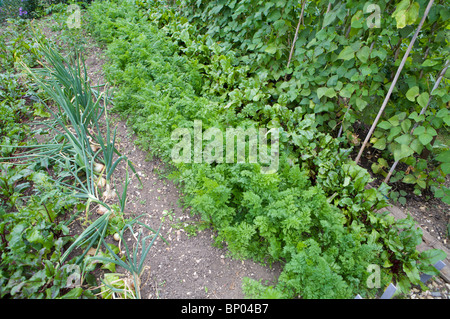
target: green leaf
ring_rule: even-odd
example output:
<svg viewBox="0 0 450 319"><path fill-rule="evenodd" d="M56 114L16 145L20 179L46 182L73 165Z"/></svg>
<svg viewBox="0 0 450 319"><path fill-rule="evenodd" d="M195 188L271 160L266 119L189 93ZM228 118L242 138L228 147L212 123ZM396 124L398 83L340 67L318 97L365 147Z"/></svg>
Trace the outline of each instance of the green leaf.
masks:
<svg viewBox="0 0 450 319"><path fill-rule="evenodd" d="M440 109L436 114L436 117L443 118L447 117L449 113L449 110L445 108L444 109Z"/></svg>
<svg viewBox="0 0 450 319"><path fill-rule="evenodd" d="M423 251L420 255L420 261L426 264L430 264L433 265L439 261L443 260L447 257L444 251L443 251L439 249L428 249L430 250Z"/></svg>
<svg viewBox="0 0 450 319"><path fill-rule="evenodd" d="M332 130L333 129L336 127L337 123L335 120L330 120L329 122L328 120L328 124Z"/></svg>
<svg viewBox="0 0 450 319"><path fill-rule="evenodd" d="M399 29L403 28L407 25L406 18L407 20L407 15L406 10L402 10L398 12L397 13L394 17L396 20L397 24L397 28Z"/></svg>
<svg viewBox="0 0 450 319"><path fill-rule="evenodd" d="M395 147L394 148L393 152L395 161L400 161L400 160L409 156L413 154L414 152L410 147L404 144L400 144Z"/></svg>
<svg viewBox="0 0 450 319"><path fill-rule="evenodd" d="M432 136L436 136L437 134L436 130L432 127L430 125L426 130L427 134L430 134Z"/></svg>
<svg viewBox="0 0 450 319"><path fill-rule="evenodd" d="M327 13L326 12L324 19L323 25L322 28L324 28L331 24L335 20L337 16L337 12L335 11L331 11Z"/></svg>
<svg viewBox="0 0 450 319"><path fill-rule="evenodd" d="M433 136L427 133L422 134L418 135L418 138L420 142L424 145L426 145L430 143L432 141L433 137Z"/></svg>
<svg viewBox="0 0 450 319"><path fill-rule="evenodd" d="M429 99L429 94L426 92L422 92L424 93L421 93L417 99L418 104L422 107L424 108L428 103Z"/></svg>
<svg viewBox="0 0 450 319"><path fill-rule="evenodd" d="M363 46L356 54L357 58L363 63L366 63L368 61L370 52L370 48L367 46Z"/></svg>
<svg viewBox="0 0 450 319"><path fill-rule="evenodd" d="M445 195L447 196L444 196L441 200L445 203L449 205L450 205L450 195ZM448 235L450 238L450 222L447 227L448 231Z"/></svg>
<svg viewBox="0 0 450 319"><path fill-rule="evenodd" d="M327 87L331 87L336 86L338 81L339 77L338 75L334 75L332 76L328 79L327 84L326 82Z"/></svg>
<svg viewBox="0 0 450 319"><path fill-rule="evenodd" d="M418 185L423 189L427 188L426 187L426 182L424 180L418 179L417 178L417 183L416 181L417 185Z"/></svg>
<svg viewBox="0 0 450 319"><path fill-rule="evenodd" d="M441 168L444 174L448 174L446 175L450 174L450 163L443 163L442 165L441 163Z"/></svg>
<svg viewBox="0 0 450 319"><path fill-rule="evenodd" d="M347 46L340 52L337 59L342 59L346 61L352 59L354 57L355 53L353 49L349 46Z"/></svg>
<svg viewBox="0 0 450 319"><path fill-rule="evenodd" d="M319 99L324 96L331 98L336 96L336 93L334 89L332 88L322 87L317 89L317 94Z"/></svg>
<svg viewBox="0 0 450 319"><path fill-rule="evenodd" d="M265 52L269 53L270 54L275 54L277 52L277 48L276 44L272 42L272 43L269 44L265 50Z"/></svg>
<svg viewBox="0 0 450 319"><path fill-rule="evenodd" d="M329 88L323 87L321 87L317 89L317 95L319 99L323 97L324 96L326 91Z"/></svg>
<svg viewBox="0 0 450 319"><path fill-rule="evenodd" d="M417 139L414 139L409 146L418 154L420 154L422 151L424 147L421 142Z"/></svg>
<svg viewBox="0 0 450 319"><path fill-rule="evenodd" d="M437 161L446 163L450 163L450 150L447 150L447 151L440 153L436 158Z"/></svg>
<svg viewBox="0 0 450 319"><path fill-rule="evenodd" d="M388 121L394 126L398 126L400 122L399 121L399 116L397 115L395 115L388 119Z"/></svg>
<svg viewBox="0 0 450 319"><path fill-rule="evenodd" d="M405 183L410 184L414 184L416 183L416 179L414 175L410 174L409 174L405 176L402 181Z"/></svg>
<svg viewBox="0 0 450 319"><path fill-rule="evenodd" d="M431 95L436 95L440 97L443 97L447 92L448 91L444 88L439 88L434 90L433 90Z"/></svg>
<svg viewBox="0 0 450 319"><path fill-rule="evenodd" d="M419 88L418 86L414 86L407 91L406 95L407 99L413 102L415 102L415 98L418 94L419 96Z"/></svg>
<svg viewBox="0 0 450 319"><path fill-rule="evenodd" d="M327 88L329 89L325 92L325 96L330 97L328 98L332 98L336 96L336 93L334 89L332 88Z"/></svg>
<svg viewBox="0 0 450 319"><path fill-rule="evenodd" d="M343 186L345 187L349 185L350 184L351 178L348 176L344 178L344 181Z"/></svg>
<svg viewBox="0 0 450 319"><path fill-rule="evenodd" d="M417 127L416 127L413 133L413 134L417 136L425 133L425 131L426 131L424 126L419 126Z"/></svg>
<svg viewBox="0 0 450 319"><path fill-rule="evenodd" d="M307 49L309 49L309 48L317 43L317 39L315 38L313 38L306 46Z"/></svg>
<svg viewBox="0 0 450 319"><path fill-rule="evenodd" d="M218 5L212 8L209 12L209 14L214 15L220 12L223 7L223 5L221 4Z"/></svg>
<svg viewBox="0 0 450 319"><path fill-rule="evenodd" d="M376 140L376 141L373 145L373 147L380 150L384 150L386 147L386 138L382 137L382 138Z"/></svg>
<svg viewBox="0 0 450 319"><path fill-rule="evenodd" d="M403 265L403 269L411 282L411 283L416 284L420 281L420 276L419 271L416 266L416 265L410 263L406 263Z"/></svg>
<svg viewBox="0 0 450 319"><path fill-rule="evenodd" d="M424 67L430 67L438 64L439 62L435 60L430 59L426 59L422 64L421 66Z"/></svg>
<svg viewBox="0 0 450 319"><path fill-rule="evenodd" d="M396 116L399 121L403 121L405 119L407 114L405 113L407 112L402 112L396 115Z"/></svg>
<svg viewBox="0 0 450 319"><path fill-rule="evenodd" d="M389 134L387 138L387 141L390 142L400 133L401 133L402 130L400 126L395 126L390 129Z"/></svg>
<svg viewBox="0 0 450 319"><path fill-rule="evenodd" d="M311 90L309 88L305 88L299 93L303 96L309 96L311 94Z"/></svg>
<svg viewBox="0 0 450 319"><path fill-rule="evenodd" d="M392 126L392 124L387 121L384 121L380 122L377 126L377 127L387 130L391 128Z"/></svg>
<svg viewBox="0 0 450 319"><path fill-rule="evenodd" d="M284 20L280 19L273 23L273 25L274 29L278 31L283 28L286 24L286 22Z"/></svg>
<svg viewBox="0 0 450 319"><path fill-rule="evenodd" d="M443 118L443 119L446 125L449 126L450 126L450 115L448 115Z"/></svg>
<svg viewBox="0 0 450 319"><path fill-rule="evenodd" d="M397 24L397 28L402 28L406 26L407 24L406 19L407 21L407 15L406 11L410 5L410 0L402 0L397 6L395 11L393 12L392 17L396 19Z"/></svg>
<svg viewBox="0 0 450 319"><path fill-rule="evenodd" d="M373 173L377 174L381 172L382 172L382 168L379 164L373 163L372 162L371 168L373 172Z"/></svg>
<svg viewBox="0 0 450 319"><path fill-rule="evenodd" d="M345 197L343 198L339 201L339 205L342 206L351 206L353 204L353 200L352 202L351 198Z"/></svg>
<svg viewBox="0 0 450 319"><path fill-rule="evenodd" d="M353 28L358 29L363 27L363 23L365 20L363 14L364 13L360 10L358 11L357 11L355 15L354 14L351 20L351 28Z"/></svg>
<svg viewBox="0 0 450 319"><path fill-rule="evenodd" d="M409 145L412 139L412 136L409 134L404 134L399 137L395 138L395 141L399 143L400 144L402 144Z"/></svg>
<svg viewBox="0 0 450 319"><path fill-rule="evenodd" d="M187 43L189 40L189 33L187 29L184 29L180 34L180 39L187 44Z"/></svg>
<svg viewBox="0 0 450 319"><path fill-rule="evenodd" d="M37 228L33 228L29 234L27 236L27 240L31 242L32 243L42 243L44 242L44 238L41 233Z"/></svg>
<svg viewBox="0 0 450 319"><path fill-rule="evenodd" d="M111 272L115 272L116 270L115 264L111 262L109 263L104 263L100 268L102 269L106 269L110 271Z"/></svg>
<svg viewBox="0 0 450 319"><path fill-rule="evenodd" d="M402 0L396 7L396 9L393 14L394 14L399 11L408 9L408 8L410 5L410 0Z"/></svg>
<svg viewBox="0 0 450 319"><path fill-rule="evenodd" d="M414 112L409 115L409 118L414 120L415 122L419 122L424 121L425 117L422 113L420 116L417 112Z"/></svg>
<svg viewBox="0 0 450 319"><path fill-rule="evenodd" d="M36 108L33 114L35 116L40 117L47 118L51 117L51 114L45 111L40 107L38 108Z"/></svg>
<svg viewBox="0 0 450 319"><path fill-rule="evenodd" d="M409 8L408 8L406 20L406 24L409 25L415 23L419 16L419 3L415 2L413 2Z"/></svg>
<svg viewBox="0 0 450 319"><path fill-rule="evenodd" d="M404 133L407 133L411 127L411 123L412 124L410 120L409 119L405 119L403 122L402 120L401 127Z"/></svg>
<svg viewBox="0 0 450 319"><path fill-rule="evenodd" d="M83 293L83 289L80 287L78 287L71 290L60 298L63 299L78 299L81 295Z"/></svg>
<svg viewBox="0 0 450 319"><path fill-rule="evenodd" d="M24 281L16 285L11 289L10 293L12 296L16 294L16 293L20 291L20 289L27 283Z"/></svg>
<svg viewBox="0 0 450 319"><path fill-rule="evenodd" d="M356 105L361 112L366 106L367 106L367 104L369 103L364 100L358 97L356 99Z"/></svg>
<svg viewBox="0 0 450 319"><path fill-rule="evenodd" d="M418 284L420 281L420 276L419 271L415 265L409 265L409 263L403 265L403 269L408 277L409 280L414 284Z"/></svg>
<svg viewBox="0 0 450 319"><path fill-rule="evenodd" d="M340 90L339 94L341 97L350 98L355 90L355 85L351 84L347 84L344 88Z"/></svg>

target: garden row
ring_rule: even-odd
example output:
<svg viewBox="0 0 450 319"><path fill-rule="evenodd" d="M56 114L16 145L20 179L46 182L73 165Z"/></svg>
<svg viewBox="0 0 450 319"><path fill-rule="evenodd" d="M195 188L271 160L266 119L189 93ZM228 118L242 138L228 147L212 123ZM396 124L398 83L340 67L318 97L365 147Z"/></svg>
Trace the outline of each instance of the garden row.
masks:
<svg viewBox="0 0 450 319"><path fill-rule="evenodd" d="M328 27L306 37L297 44L303 48L309 37L311 51L296 52L291 63L293 67L287 74L273 56L281 60L283 50L262 39L252 47L250 37L223 29L224 25L209 23L212 29L202 33L197 17L191 21L182 14L195 7L171 8L163 2L95 1L88 9L91 33L107 45L108 61L105 68L108 80L115 86L114 109L125 117L137 133L140 145L172 164L171 177L182 185L185 194L184 203L217 230L216 245L226 245L232 255L268 263L280 262L285 266L275 287L268 287L248 279L243 291L251 291L253 297L351 298L358 294L364 297L374 297L379 291L368 288L367 281L372 265L381 267L381 288L394 281L402 292L407 292L411 284L421 285L419 273L437 274L433 264L446 256L440 250L430 250L420 253L415 249L422 240L421 230L410 217L396 222L392 216L375 212L387 205L388 186L383 183L378 189L366 187L371 180L370 174L348 158L352 148L345 146L345 140L327 132L336 128L341 120L336 117L342 110L343 105L327 99L337 97L337 90L349 88L347 99L352 100L351 92L357 91L358 104L366 106L361 97L373 95L363 93L362 78L376 72L361 75L354 65L368 59L363 44L353 45L341 38L351 49L339 65L326 64L320 54L336 50ZM225 133L228 128L276 128L279 132L279 167L275 174L264 174L259 163L232 164L219 161L210 163L172 162L172 152L179 140L171 138L174 129L182 129L195 137L195 121L201 121L203 131L213 128ZM265 32L264 26L251 24L259 19L237 22L237 18L252 1L243 1L242 8L231 0L229 14L219 11L227 6L219 5L208 17L220 12L223 17L236 20L235 28L253 27ZM288 11L290 6L276 6L270 1L259 4L258 8L267 7L266 17ZM213 37L213 29L227 37L237 36L224 42ZM261 48L263 52L241 54L246 47ZM356 77L353 89L343 82L341 76L349 80ZM298 65L301 57L307 58L306 65ZM335 62L345 56L342 52L334 57ZM274 40L284 32L270 33ZM344 133L349 127L349 121L344 123ZM326 89L317 90L317 84ZM327 74L317 74L319 69ZM195 158L195 150L189 158Z"/></svg>

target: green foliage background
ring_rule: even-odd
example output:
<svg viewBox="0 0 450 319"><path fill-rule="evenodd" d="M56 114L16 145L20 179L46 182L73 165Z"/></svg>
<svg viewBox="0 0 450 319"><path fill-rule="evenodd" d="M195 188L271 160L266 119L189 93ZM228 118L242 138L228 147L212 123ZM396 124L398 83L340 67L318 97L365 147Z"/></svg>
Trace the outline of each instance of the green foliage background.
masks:
<svg viewBox="0 0 450 319"><path fill-rule="evenodd" d="M402 58L429 1L376 1L380 9L380 27L372 27L374 13L367 1L296 1L292 0L270 1L180 1L179 8L198 29L200 34L208 34L229 49L235 51L236 63L249 66L248 76L265 77L246 98L235 99L238 94L228 94L224 102L232 101L252 116L258 115L262 121L277 121L284 129L296 114L315 114L318 130L338 136L341 128L344 136L352 136L354 132L363 140L386 95ZM450 7L445 1L435 1L402 71L382 118L370 142L381 154L381 161L373 165L373 172L385 177L393 161L400 161L413 169L410 175L405 169L397 169L392 180L414 185L415 194L429 194L425 190L431 191L440 198L449 190L442 186L449 171L448 166L435 156L449 148L437 140L438 133L447 134L450 123L448 81L449 69L437 90L431 92L439 74L449 62L449 27ZM289 68L287 64L297 25L299 29ZM235 92L245 92L244 88L239 88L224 80L219 85L227 84ZM429 102L425 115L418 115ZM409 134L414 125L419 125L414 134ZM445 196L444 201L450 204L450 198Z"/></svg>

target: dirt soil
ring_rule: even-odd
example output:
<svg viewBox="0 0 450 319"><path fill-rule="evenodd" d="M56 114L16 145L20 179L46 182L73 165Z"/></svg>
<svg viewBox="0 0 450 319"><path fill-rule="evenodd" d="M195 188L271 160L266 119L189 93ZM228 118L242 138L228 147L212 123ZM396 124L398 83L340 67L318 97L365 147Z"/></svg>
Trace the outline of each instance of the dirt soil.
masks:
<svg viewBox="0 0 450 319"><path fill-rule="evenodd" d="M208 228L196 231L195 225L202 225L198 217L192 216L188 209L183 209L181 203L182 195L176 185L160 176L160 171L164 169L164 164L157 159L149 159L148 154L135 144L135 135L128 129L125 121L113 116L113 127L117 127L117 148L132 161L142 181L142 186L134 175L128 189L128 199L125 217L134 217L144 214L140 221L157 230L162 221L161 234L170 244L158 239L147 257L146 268L142 277L142 298L187 299L203 298L234 299L244 297L241 287L243 278L248 277L271 284L275 282L281 270L280 266L269 267L247 260L243 261L229 258L226 248L220 249L212 245L215 235L214 231ZM405 210L412 214L419 224L435 235L444 244L449 247L446 232L450 208L439 201L425 202L418 198L409 198ZM93 85L104 83L103 65L106 58L102 49L87 33L86 66ZM43 18L40 23L46 35L56 40L58 35L50 26L52 19ZM445 293L450 292L450 286L437 277L438 284L434 280L430 281L430 288L432 283ZM123 168L116 181L120 186L125 177ZM136 241L130 236L129 242Z"/></svg>

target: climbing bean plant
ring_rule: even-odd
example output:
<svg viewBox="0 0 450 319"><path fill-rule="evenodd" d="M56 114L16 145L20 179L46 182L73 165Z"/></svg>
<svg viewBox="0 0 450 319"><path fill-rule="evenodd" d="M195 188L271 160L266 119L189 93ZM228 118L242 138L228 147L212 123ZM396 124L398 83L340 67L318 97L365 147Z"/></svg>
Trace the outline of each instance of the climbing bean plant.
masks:
<svg viewBox="0 0 450 319"><path fill-rule="evenodd" d="M200 31L219 41L221 46L234 50L233 64L248 67L249 86L237 87L232 75L225 79L218 79L216 93L222 95L223 86L234 89L223 100L238 106L245 115L278 122L282 126L287 126L294 115L301 114L314 114L318 129L336 136L344 136L357 147L372 123L394 78L395 73L428 4L428 0L377 1L295 0L262 1L258 0L226 1L179 0L177 7ZM434 1L394 89L393 93L370 141L371 146L380 154L380 160L372 165L373 172L385 177L395 160L405 164L395 170L392 180L414 185L414 193L419 194L428 189L449 204L448 189L442 186L449 171L448 160L438 155L449 148L437 137L447 134L450 121L448 81L450 71L444 67L448 66L450 6L444 1ZM443 78L439 85L433 90L440 74Z"/></svg>

